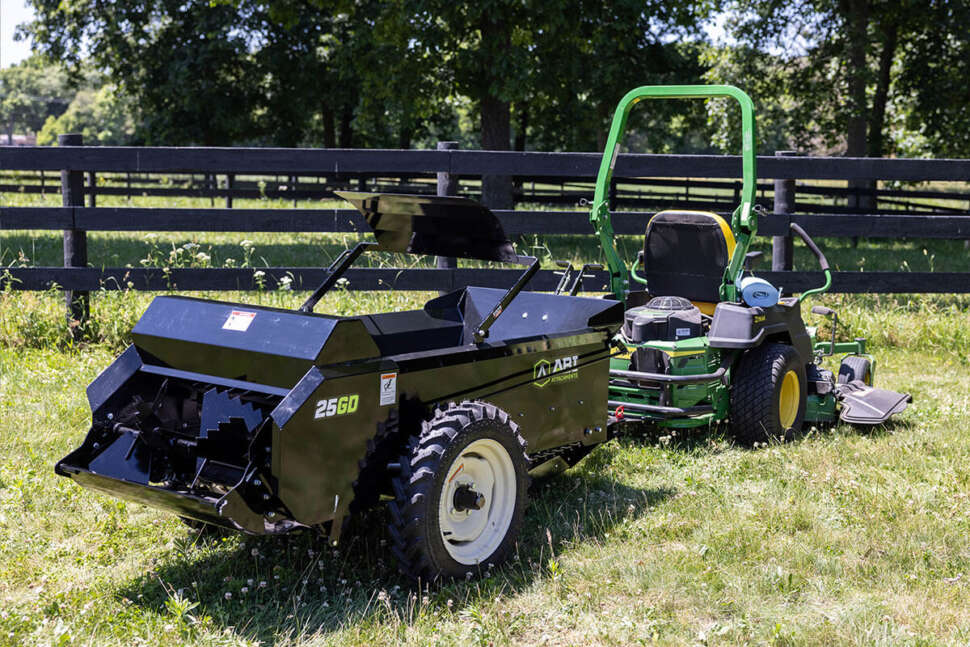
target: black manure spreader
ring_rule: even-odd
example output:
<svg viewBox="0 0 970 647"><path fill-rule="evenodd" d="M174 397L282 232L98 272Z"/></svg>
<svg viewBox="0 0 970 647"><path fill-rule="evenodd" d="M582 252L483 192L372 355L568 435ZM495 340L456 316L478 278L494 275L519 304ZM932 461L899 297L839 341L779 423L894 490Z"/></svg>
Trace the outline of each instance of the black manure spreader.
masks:
<svg viewBox="0 0 970 647"><path fill-rule="evenodd" d="M618 301L522 291L539 266L534 258L517 255L494 215L480 204L464 199L345 192L342 196L360 209L376 238L347 251L329 267L325 281L297 311L172 296L156 297L132 331L134 343L87 388L93 423L81 446L58 463L55 471L86 487L173 512L183 518L257 534L279 533L302 527L324 530L336 542L346 516L387 500L392 548L405 573L425 579L465 576L507 557L524 518L530 473L575 462L598 443L605 441L611 340L623 322L623 304ZM352 316L317 315L312 308L362 252L369 250L464 257L529 266L510 290L468 287L429 300L421 310Z"/></svg>

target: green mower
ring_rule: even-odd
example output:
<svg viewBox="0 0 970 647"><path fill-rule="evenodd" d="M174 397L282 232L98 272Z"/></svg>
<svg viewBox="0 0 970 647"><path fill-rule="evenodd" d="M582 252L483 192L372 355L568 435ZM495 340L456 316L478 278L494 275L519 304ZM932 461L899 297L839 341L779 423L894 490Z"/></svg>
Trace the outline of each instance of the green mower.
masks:
<svg viewBox="0 0 970 647"><path fill-rule="evenodd" d="M775 286L751 273L760 252L748 252L759 226L754 204L756 185L756 139L752 100L736 86L643 86L626 93L617 107L599 171L590 218L603 247L612 295L625 304L624 324L614 340L619 352L610 360L609 413L614 434L644 423L669 428L692 428L726 420L735 439L747 445L792 437L805 425L841 421L862 425L878 425L906 408L912 396L873 387L876 362L866 351L865 338L836 342L837 314L829 308L814 305L812 313L831 319L831 337L820 341L816 327L805 327L800 306L808 296L828 291L832 276L825 256L803 228L792 222L790 228L813 252L824 275L824 284L796 296L784 296ZM728 220L712 212L665 210L654 215L647 224L642 250L629 270L617 250L609 209L608 192L627 119L632 107L644 99L681 99L727 97L736 100L741 107L743 180L741 202ZM843 354L837 375L821 366L823 357Z"/></svg>

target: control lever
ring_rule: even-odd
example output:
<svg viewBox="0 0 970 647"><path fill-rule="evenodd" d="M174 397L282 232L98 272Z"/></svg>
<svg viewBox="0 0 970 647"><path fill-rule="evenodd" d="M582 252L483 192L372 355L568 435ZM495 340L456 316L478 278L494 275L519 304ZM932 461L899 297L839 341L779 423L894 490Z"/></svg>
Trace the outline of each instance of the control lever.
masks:
<svg viewBox="0 0 970 647"><path fill-rule="evenodd" d="M827 307L819 305L816 305L811 308L812 313L820 316L832 318L831 339L829 352L820 354L824 357L833 355L835 351L836 336L836 332L838 321L838 315L836 311Z"/></svg>

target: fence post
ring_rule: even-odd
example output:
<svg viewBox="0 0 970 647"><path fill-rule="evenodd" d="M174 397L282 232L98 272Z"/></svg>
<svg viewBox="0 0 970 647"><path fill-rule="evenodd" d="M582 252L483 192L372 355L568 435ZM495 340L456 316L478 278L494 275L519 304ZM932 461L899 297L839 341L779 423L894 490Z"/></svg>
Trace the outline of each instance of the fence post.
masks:
<svg viewBox="0 0 970 647"><path fill-rule="evenodd" d="M448 172L437 172L437 189L436 194L439 196L454 196L458 195L459 183L458 177ZM453 269L457 268L457 261L456 257L446 257L438 256L436 259L436 267L440 269ZM437 144L437 150L454 150L458 149L458 142L454 141L439 141ZM448 291L442 291L441 294L445 294Z"/></svg>
<svg viewBox="0 0 970 647"><path fill-rule="evenodd" d="M96 192L97 186L96 173L92 170L88 175L88 207L96 207Z"/></svg>
<svg viewBox="0 0 970 647"><path fill-rule="evenodd" d="M235 175L231 173L226 175L226 191L225 205L227 209L231 209L233 206L233 199L232 192L234 185Z"/></svg>
<svg viewBox="0 0 970 647"><path fill-rule="evenodd" d="M777 214L790 215L794 212L796 192L795 179L774 179L774 199L773 212ZM772 236L772 271L791 271L793 267L793 239L790 234L782 236ZM775 156L797 156L797 151L776 151Z"/></svg>
<svg viewBox="0 0 970 647"><path fill-rule="evenodd" d="M68 268L72 267L81 268L87 266L87 255L86 234L84 230L68 229L63 231L63 249L64 267ZM87 291L65 290L68 322L75 340L80 337L80 326L87 321L89 313L89 295ZM66 169L61 171L61 183L62 203L64 207L84 207L84 171ZM63 134L58 136L58 146L83 146L82 134Z"/></svg>

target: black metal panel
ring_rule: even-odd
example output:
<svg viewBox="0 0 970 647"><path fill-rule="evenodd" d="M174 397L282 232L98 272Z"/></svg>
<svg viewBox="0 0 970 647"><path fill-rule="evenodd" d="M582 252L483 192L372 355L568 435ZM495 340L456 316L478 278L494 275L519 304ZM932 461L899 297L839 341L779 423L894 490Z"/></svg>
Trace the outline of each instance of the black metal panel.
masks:
<svg viewBox="0 0 970 647"><path fill-rule="evenodd" d="M439 256L454 256L513 263L518 262L518 258L499 221L490 210L478 202L465 198L440 196L337 192L339 196L351 203L362 213L375 236L380 250Z"/></svg>
<svg viewBox="0 0 970 647"><path fill-rule="evenodd" d="M622 325L623 307L619 302L605 299L585 297L570 297L534 292L521 292L509 305L491 328L490 341L521 339L527 337L577 331L593 327L609 329L614 332ZM484 315L491 312L504 294L502 290L489 288L469 287L466 291L464 302L465 342L471 341L475 327Z"/></svg>
<svg viewBox="0 0 970 647"><path fill-rule="evenodd" d="M244 380L272 386L290 388L303 376L311 365L343 361L378 355L377 348L360 322L313 314L188 298L164 296L155 299L131 332L136 346L154 360L172 368L238 380Z"/></svg>
<svg viewBox="0 0 970 647"><path fill-rule="evenodd" d="M88 385L86 392L91 412L97 412L103 404L107 401L136 373L143 363L134 345L129 345L125 351L109 366L100 373L97 378Z"/></svg>

